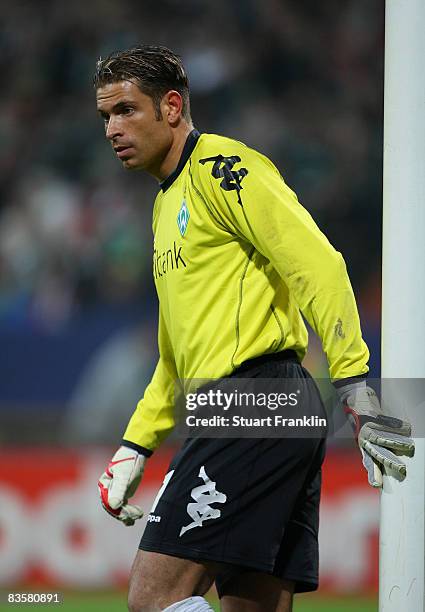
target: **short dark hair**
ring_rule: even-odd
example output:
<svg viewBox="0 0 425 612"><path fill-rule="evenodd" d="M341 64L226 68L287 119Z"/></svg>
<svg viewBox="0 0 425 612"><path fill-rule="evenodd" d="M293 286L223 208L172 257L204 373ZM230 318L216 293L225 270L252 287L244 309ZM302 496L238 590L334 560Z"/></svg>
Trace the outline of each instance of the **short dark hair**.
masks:
<svg viewBox="0 0 425 612"><path fill-rule="evenodd" d="M167 91L176 90L182 97L183 102L182 115L188 122L190 120L189 82L181 58L165 46L141 45L122 51L113 52L104 59L100 58L97 62L93 82L96 89L110 83L126 80L133 81L143 93L152 98L157 119L161 120L160 102Z"/></svg>

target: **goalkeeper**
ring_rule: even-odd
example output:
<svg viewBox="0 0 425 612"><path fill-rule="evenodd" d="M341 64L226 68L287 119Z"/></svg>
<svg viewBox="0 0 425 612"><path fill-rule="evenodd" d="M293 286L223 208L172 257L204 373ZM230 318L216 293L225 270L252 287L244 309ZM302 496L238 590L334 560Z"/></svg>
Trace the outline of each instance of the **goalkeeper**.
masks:
<svg viewBox="0 0 425 612"><path fill-rule="evenodd" d="M175 426L174 389L176 380L250 378L294 380L304 389L311 416L324 416L322 402L308 372L301 365L308 345L302 314L321 339L332 379L355 430L371 485L380 487L384 467L405 476L405 467L399 455L414 453L409 423L382 415L377 397L366 385L369 352L362 338L355 300L341 254L334 249L268 158L234 140L196 131L191 121L188 82L181 59L165 47L141 46L98 60L94 81L98 111L103 120L107 139L125 168L146 171L159 181L160 190L153 208L153 273L159 300L159 360L152 379L127 426L121 445L98 483L104 509L129 526L143 514L130 500L142 477L145 462ZM215 581L223 611L291 611L293 594L318 588L318 522L321 468L325 450L324 437L278 438L206 438L190 437L174 458L152 508L132 570L129 592L129 610L211 611L204 595Z"/></svg>

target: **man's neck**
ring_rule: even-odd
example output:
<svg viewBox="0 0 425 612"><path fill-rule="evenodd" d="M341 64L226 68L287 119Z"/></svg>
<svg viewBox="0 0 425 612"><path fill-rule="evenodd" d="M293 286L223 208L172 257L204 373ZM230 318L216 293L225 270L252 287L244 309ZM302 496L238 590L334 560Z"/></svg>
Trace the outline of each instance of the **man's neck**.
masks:
<svg viewBox="0 0 425 612"><path fill-rule="evenodd" d="M171 146L159 169L159 180L162 182L174 171L178 164L185 144L188 136L193 129L194 129L192 123L186 123L181 125L175 133L172 145Z"/></svg>

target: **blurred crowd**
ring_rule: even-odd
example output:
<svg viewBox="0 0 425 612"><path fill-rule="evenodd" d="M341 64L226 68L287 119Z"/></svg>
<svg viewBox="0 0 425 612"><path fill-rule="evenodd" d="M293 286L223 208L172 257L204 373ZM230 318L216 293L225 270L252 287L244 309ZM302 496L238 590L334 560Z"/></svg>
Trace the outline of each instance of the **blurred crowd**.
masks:
<svg viewBox="0 0 425 612"><path fill-rule="evenodd" d="M268 155L337 248L343 251L365 320L379 325L379 296L383 83L383 4L366 0L304 0L218 0L214 2L165 0L100 0L68 2L18 0L4 5L0 16L0 65L3 87L0 99L0 334L11 328L61 332L75 319L106 305L139 304L141 315L156 308L151 275L151 209L158 186L152 178L123 170L105 141L101 122L97 116L91 80L96 58L137 43L165 44L182 55L190 78L192 115L198 130L223 134L239 139Z"/></svg>
<svg viewBox="0 0 425 612"><path fill-rule="evenodd" d="M357 0L298 3L293 0L247 0L207 3L198 0L145 2L96 0L91 3L18 2L6 4L0 18L1 74L5 86L1 99L0 230L1 316L6 316L27 297L29 309L21 313L53 321L71 316L75 308L92 301L138 299L150 269L150 216L157 185L147 177L126 175L103 140L101 123L96 117L91 77L97 56L140 42L167 44L183 56L191 81L193 118L198 129L234 136L269 155L318 221L344 251L357 285L368 280L364 263L378 261L381 164L383 10L379 3Z"/></svg>

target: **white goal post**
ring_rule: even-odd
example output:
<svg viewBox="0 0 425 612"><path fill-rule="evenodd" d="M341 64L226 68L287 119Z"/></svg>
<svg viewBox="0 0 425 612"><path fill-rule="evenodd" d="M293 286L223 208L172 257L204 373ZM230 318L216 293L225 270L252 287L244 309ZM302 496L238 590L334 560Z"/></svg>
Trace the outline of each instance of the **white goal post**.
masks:
<svg viewBox="0 0 425 612"><path fill-rule="evenodd" d="M384 124L384 193L383 216L383 256L382 379L405 379L425 378L425 0L386 0ZM425 465L424 432L417 431L415 458L406 460L408 476L401 484L391 477L385 477L381 501L380 544L380 581L379 612L425 612L425 567L424 560L425 510ZM398 413L409 417L409 410L393 383L386 384L383 380L383 398L394 414Z"/></svg>

